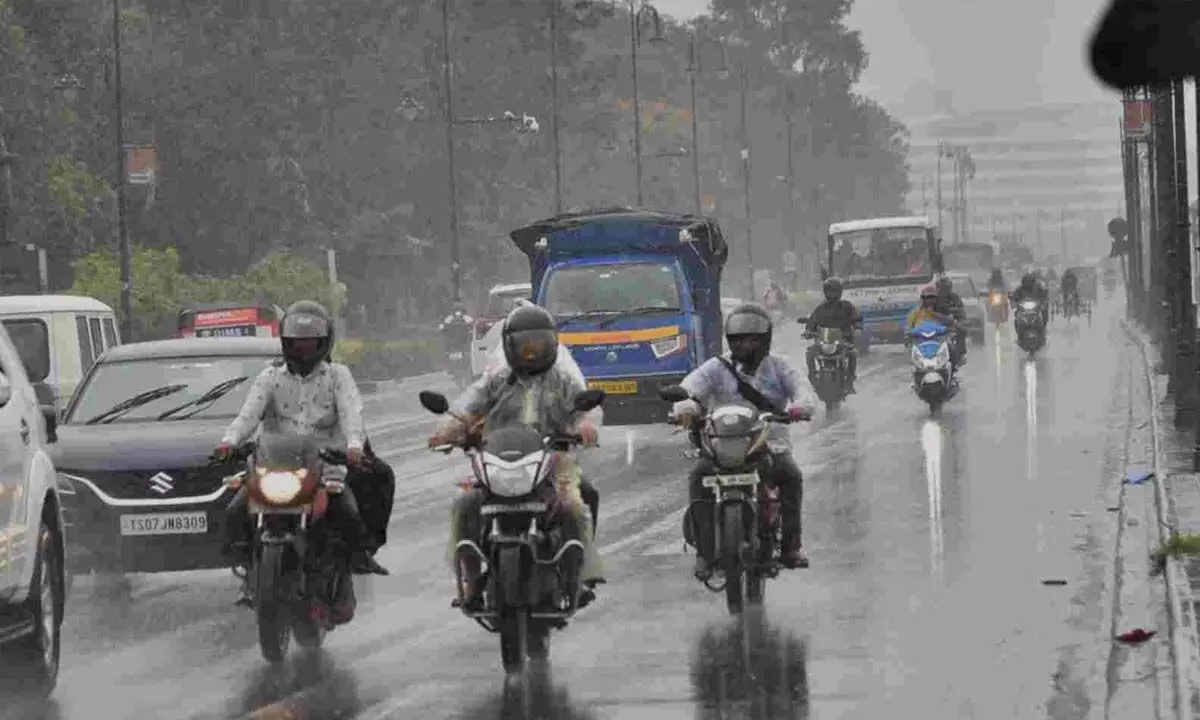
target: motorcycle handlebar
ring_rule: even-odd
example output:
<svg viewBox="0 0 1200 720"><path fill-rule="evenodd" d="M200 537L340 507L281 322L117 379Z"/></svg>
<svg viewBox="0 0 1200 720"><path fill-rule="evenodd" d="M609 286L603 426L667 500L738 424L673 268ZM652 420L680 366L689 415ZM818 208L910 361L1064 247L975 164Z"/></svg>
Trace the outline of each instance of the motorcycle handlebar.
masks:
<svg viewBox="0 0 1200 720"><path fill-rule="evenodd" d="M559 434L544 437L544 443L551 445L580 445L584 444L583 438L577 434ZM457 448L466 451L480 448L480 442L466 442L464 443L448 443L431 447L431 452L439 452L443 454L448 454Z"/></svg>

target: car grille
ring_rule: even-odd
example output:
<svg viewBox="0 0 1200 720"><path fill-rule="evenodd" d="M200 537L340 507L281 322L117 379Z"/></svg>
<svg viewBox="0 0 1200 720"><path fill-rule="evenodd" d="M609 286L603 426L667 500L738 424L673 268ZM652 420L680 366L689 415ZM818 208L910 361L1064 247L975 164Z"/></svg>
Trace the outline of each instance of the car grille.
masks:
<svg viewBox="0 0 1200 720"><path fill-rule="evenodd" d="M67 474L80 476L93 482L105 493L117 499L168 499L210 494L220 486L223 473L221 468L178 468L152 471L79 472L71 470L61 470Z"/></svg>

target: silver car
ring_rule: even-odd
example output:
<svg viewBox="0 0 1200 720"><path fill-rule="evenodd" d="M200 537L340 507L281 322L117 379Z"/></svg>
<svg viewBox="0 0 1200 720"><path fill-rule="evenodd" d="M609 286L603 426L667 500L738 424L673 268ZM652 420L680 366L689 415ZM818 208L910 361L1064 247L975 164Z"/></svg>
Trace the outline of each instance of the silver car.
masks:
<svg viewBox="0 0 1200 720"><path fill-rule="evenodd" d="M952 272L946 273L952 282L953 290L962 299L964 306L969 339L975 344L980 345L984 344L986 335L986 310L981 292L986 295L986 288L982 289L976 286L971 277L965 272Z"/></svg>

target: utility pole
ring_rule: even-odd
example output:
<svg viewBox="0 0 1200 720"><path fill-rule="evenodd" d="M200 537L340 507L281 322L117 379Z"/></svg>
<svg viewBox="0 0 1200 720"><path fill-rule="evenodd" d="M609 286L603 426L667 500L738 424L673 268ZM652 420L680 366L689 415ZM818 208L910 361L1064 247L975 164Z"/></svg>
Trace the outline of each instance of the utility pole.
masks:
<svg viewBox="0 0 1200 720"><path fill-rule="evenodd" d="M127 342L134 341L132 299L131 256L127 225L126 154L123 120L121 37L121 16L119 0L112 0L115 93L114 100L117 163L118 243L120 281L120 315L122 341Z"/></svg>
<svg viewBox="0 0 1200 720"><path fill-rule="evenodd" d="M639 93L637 63L637 54L639 42L639 34L640 14L635 6L635 0L629 0L630 14L631 62L634 126L634 145L636 184L636 202L639 209L643 203L643 184L641 128L640 98Z"/></svg>
<svg viewBox="0 0 1200 720"><path fill-rule="evenodd" d="M749 299L756 298L754 282L753 235L752 227L750 143L748 129L748 61L744 52L740 68L740 91L741 155L744 192L744 209ZM743 15L743 31L746 41L749 42L749 9L746 8Z"/></svg>
<svg viewBox="0 0 1200 720"><path fill-rule="evenodd" d="M785 95L787 174L788 207L787 226L790 239L790 246L794 256L799 259L798 236L796 230L795 166L794 168L793 91L790 75L785 75L784 80L786 84ZM793 290L799 290L799 274L798 269L793 282Z"/></svg>
<svg viewBox="0 0 1200 720"><path fill-rule="evenodd" d="M1152 316L1159 316L1158 339L1160 354L1173 382L1176 378L1175 365L1176 332L1178 328L1174 290L1169 265L1169 254L1176 223L1175 170L1175 148L1172 99L1169 86L1160 86L1154 90L1152 105L1155 190L1154 196L1157 215L1153 235L1153 253L1156 269L1152 284L1157 289Z"/></svg>
<svg viewBox="0 0 1200 720"><path fill-rule="evenodd" d="M563 187L560 119L558 61L558 18L561 0L550 0L551 70L552 133L552 150L554 161L554 206L556 215L563 213Z"/></svg>
<svg viewBox="0 0 1200 720"><path fill-rule="evenodd" d="M442 0L441 7L442 12L443 48L443 75L445 102L445 130L448 167L448 199L450 207L449 228L450 232L452 281L454 301L461 301L461 265L455 154L454 131L453 71L450 48L451 32L449 9L449 0Z"/></svg>
<svg viewBox="0 0 1200 720"><path fill-rule="evenodd" d="M937 224L939 238L943 237L943 205L942 182L942 172L943 142L937 141L936 186Z"/></svg>
<svg viewBox="0 0 1200 720"><path fill-rule="evenodd" d="M1174 275L1173 280L1175 306L1172 313L1175 322L1176 386L1179 390L1175 405L1175 425L1184 427L1196 420L1197 400L1196 352L1196 320L1192 294L1192 266L1190 232L1190 211L1188 199L1188 178L1186 136L1186 117L1183 80L1178 79L1171 82L1174 109L1175 151L1174 185L1176 208L1175 231L1168 255L1168 264Z"/></svg>
<svg viewBox="0 0 1200 720"><path fill-rule="evenodd" d="M698 135L697 100L697 76L699 72L696 32L692 29L689 33L689 82L691 121L691 144L692 166L694 198L694 214L698 216L703 214Z"/></svg>

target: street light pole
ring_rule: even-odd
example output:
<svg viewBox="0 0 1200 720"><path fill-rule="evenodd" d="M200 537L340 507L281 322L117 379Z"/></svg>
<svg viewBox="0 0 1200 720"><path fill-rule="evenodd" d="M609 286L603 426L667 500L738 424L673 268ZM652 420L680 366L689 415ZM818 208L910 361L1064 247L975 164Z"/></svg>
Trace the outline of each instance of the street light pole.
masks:
<svg viewBox="0 0 1200 720"><path fill-rule="evenodd" d="M793 90L789 75L785 75L785 102L786 136L787 168L788 212L787 223L792 252L798 262L799 255L798 238L795 226L795 178L794 155L793 110ZM793 290L799 290L799 279L798 274L793 280Z"/></svg>
<svg viewBox="0 0 1200 720"><path fill-rule="evenodd" d="M690 30L689 35L689 78L691 121L691 147L694 195L694 209L696 215L701 215L703 210L702 206L698 133L697 102L697 76L699 71L695 30Z"/></svg>
<svg viewBox="0 0 1200 720"><path fill-rule="evenodd" d="M117 161L118 243L120 278L120 310L121 332L123 341L128 342L133 341L133 325L131 267L131 251L129 243L126 213L126 178L125 143L123 121L120 0L112 0L115 93L114 98Z"/></svg>
<svg viewBox="0 0 1200 720"><path fill-rule="evenodd" d="M740 71L741 78L740 101L741 143L741 152L744 193L744 209L747 262L749 296L752 300L755 296L752 221L751 210L751 177L750 148L748 132L748 122L747 91L748 81L746 60L743 56Z"/></svg>
<svg viewBox="0 0 1200 720"><path fill-rule="evenodd" d="M450 229L452 282L455 301L461 301L461 274L455 154L455 148L453 132L454 123L453 80L450 46L450 33L449 0L442 0L443 54L444 71L443 75L445 100L445 122L446 148L448 164L448 198L450 209Z"/></svg>
<svg viewBox="0 0 1200 720"><path fill-rule="evenodd" d="M560 0L550 0L551 68L552 128L552 151L554 159L554 176L555 180L554 195L555 214L562 214L563 208L562 158L561 152L560 123L558 61L558 17Z"/></svg>
<svg viewBox="0 0 1200 720"><path fill-rule="evenodd" d="M643 205L643 199L641 135L641 121L637 63L637 53L639 42L639 18L640 14L635 5L636 0L629 0L630 12L630 25L633 109L634 119L634 147L636 178L636 203L639 208Z"/></svg>

